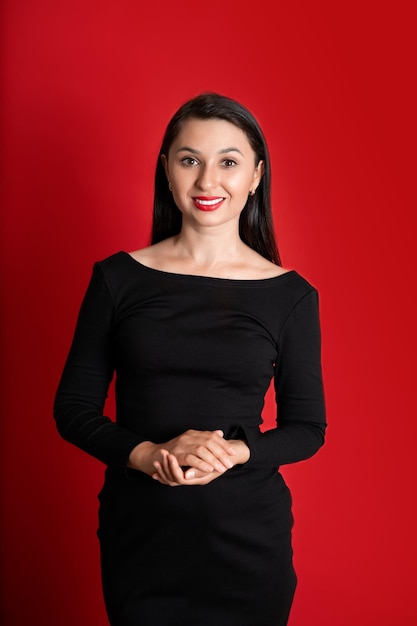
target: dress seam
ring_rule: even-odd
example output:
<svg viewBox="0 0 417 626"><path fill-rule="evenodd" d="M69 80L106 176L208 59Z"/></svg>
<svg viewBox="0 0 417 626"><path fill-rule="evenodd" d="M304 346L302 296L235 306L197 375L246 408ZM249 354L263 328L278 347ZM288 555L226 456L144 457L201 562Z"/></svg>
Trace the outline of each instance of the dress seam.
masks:
<svg viewBox="0 0 417 626"><path fill-rule="evenodd" d="M281 340L282 335L284 331L288 321L294 311L305 298L309 296L313 293L317 293L317 290L312 286L309 291L304 294L295 302L282 323L280 331L277 340L277 350L279 355L278 347Z"/></svg>
<svg viewBox="0 0 417 626"><path fill-rule="evenodd" d="M96 265L99 267L108 290L115 310L116 312L116 301L113 290L107 277L103 267L102 266L101 262L97 262Z"/></svg>

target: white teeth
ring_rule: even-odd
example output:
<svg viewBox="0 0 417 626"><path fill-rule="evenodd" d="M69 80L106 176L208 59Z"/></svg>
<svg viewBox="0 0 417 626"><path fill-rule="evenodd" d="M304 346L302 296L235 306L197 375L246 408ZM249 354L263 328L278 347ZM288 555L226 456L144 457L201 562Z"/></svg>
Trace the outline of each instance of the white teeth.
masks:
<svg viewBox="0 0 417 626"><path fill-rule="evenodd" d="M194 200L198 203L203 205L208 206L214 205L219 203L219 202L224 199L220 197L212 200L204 200L197 198Z"/></svg>

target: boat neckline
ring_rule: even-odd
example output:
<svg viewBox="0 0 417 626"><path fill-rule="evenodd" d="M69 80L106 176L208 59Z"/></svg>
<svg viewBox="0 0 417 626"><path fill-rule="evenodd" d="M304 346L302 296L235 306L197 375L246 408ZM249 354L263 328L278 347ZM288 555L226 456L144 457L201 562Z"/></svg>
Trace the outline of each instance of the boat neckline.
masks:
<svg viewBox="0 0 417 626"><path fill-rule="evenodd" d="M133 257L129 252L121 251L121 253L127 256L135 264L146 271L165 276L180 279L190 279L208 281L212 281L228 283L245 284L264 284L282 280L291 277L296 274L296 270L290 269L279 275L261 279L240 279L208 276L197 274L188 274L171 272L150 267L142 263Z"/></svg>

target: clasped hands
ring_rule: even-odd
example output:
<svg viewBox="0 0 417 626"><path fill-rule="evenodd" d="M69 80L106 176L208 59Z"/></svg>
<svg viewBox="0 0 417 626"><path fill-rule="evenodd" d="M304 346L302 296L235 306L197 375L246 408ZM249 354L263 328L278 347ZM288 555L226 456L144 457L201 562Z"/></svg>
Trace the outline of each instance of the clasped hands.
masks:
<svg viewBox="0 0 417 626"><path fill-rule="evenodd" d="M247 444L241 440L226 440L222 430L208 431L189 430L164 444L157 444L147 441L140 444L133 449L129 457L128 467L145 472L161 483L171 486L186 485L205 485L216 479L237 464L243 464L249 460L250 454Z"/></svg>

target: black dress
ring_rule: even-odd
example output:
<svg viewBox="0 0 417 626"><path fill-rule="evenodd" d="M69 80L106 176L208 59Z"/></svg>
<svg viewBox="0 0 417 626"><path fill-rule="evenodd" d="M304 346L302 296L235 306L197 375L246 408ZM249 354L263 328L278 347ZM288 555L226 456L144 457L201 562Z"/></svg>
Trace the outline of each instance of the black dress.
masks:
<svg viewBox="0 0 417 626"><path fill-rule="evenodd" d="M312 456L324 442L325 418L320 357L320 334L316 290L295 271L264 280L232 280L170 273L147 268L122 251L95 265L92 278L81 308L75 335L56 396L55 417L62 436L107 464L104 486L100 494L99 527L104 597L112 626L282 626L286 625L296 583L292 562L291 533L292 525L291 496L277 468ZM191 428L201 430L223 429L226 438L244 438L250 449L250 461L235 467L206 486L168 487L141 472L125 468L132 447L143 441L164 442ZM265 394L274 375L279 412L278 427L261 434L259 429ZM116 424L102 413L112 373L116 372Z"/></svg>

